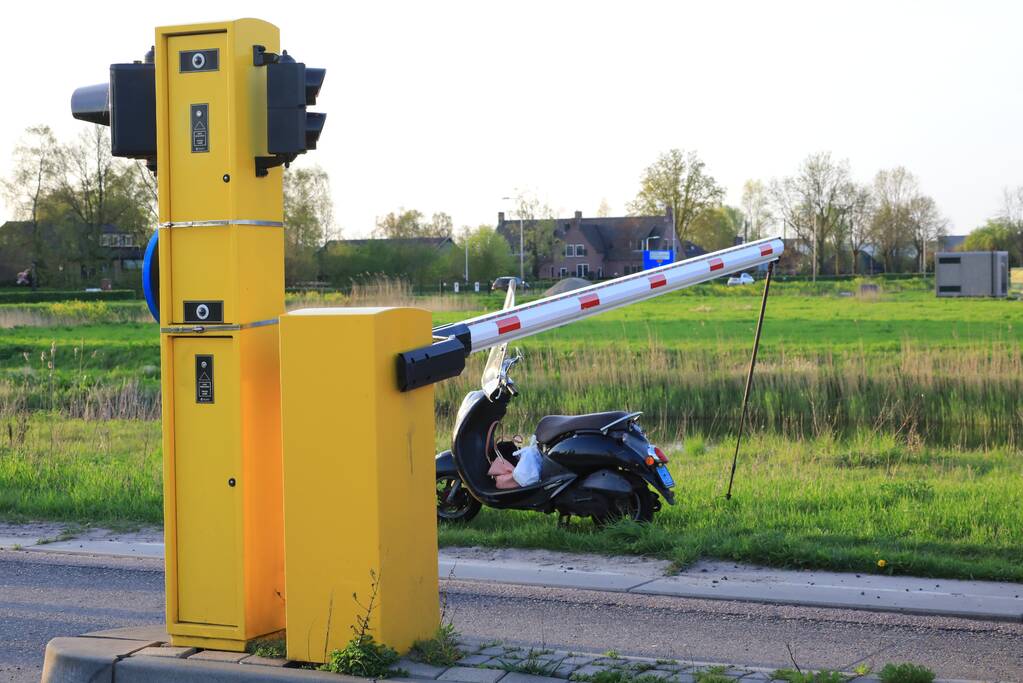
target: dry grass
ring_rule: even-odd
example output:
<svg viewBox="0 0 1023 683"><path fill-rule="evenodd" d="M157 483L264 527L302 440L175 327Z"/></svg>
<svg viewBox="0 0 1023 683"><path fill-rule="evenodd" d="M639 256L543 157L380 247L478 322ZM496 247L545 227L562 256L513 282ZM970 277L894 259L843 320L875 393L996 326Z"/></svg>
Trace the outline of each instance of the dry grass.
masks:
<svg viewBox="0 0 1023 683"><path fill-rule="evenodd" d="M476 310L480 304L479 298L474 295L447 295L415 296L413 286L406 280L383 276L361 283L354 283L349 293L309 291L287 295L286 304L288 310L309 307L360 307L397 306L423 308L432 311L467 311Z"/></svg>

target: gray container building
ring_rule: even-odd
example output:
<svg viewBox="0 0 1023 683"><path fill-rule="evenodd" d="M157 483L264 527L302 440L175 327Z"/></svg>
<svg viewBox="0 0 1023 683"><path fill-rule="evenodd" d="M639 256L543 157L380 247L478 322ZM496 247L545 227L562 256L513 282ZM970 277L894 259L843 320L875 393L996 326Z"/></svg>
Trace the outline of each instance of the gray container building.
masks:
<svg viewBox="0 0 1023 683"><path fill-rule="evenodd" d="M935 256L935 279L936 295L940 297L1007 297L1009 283L1008 253L1004 251L975 251L973 252L938 252Z"/></svg>

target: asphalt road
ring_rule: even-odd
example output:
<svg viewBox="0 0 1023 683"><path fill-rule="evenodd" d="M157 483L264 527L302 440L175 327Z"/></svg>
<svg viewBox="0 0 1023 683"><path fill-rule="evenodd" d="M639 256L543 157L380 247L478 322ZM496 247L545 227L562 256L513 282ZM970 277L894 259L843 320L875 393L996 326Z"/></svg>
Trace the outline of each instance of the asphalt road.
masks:
<svg viewBox="0 0 1023 683"><path fill-rule="evenodd" d="M1023 624L814 608L776 606L452 581L443 583L448 613L465 635L528 645L601 652L612 648L623 654L772 667L791 666L789 649L801 666L849 669L862 662L879 668L888 661L912 661L928 665L943 678L1023 681ZM0 550L0 681L38 681L46 642L54 637L123 626L160 623L163 618L163 573L161 560L107 558Z"/></svg>

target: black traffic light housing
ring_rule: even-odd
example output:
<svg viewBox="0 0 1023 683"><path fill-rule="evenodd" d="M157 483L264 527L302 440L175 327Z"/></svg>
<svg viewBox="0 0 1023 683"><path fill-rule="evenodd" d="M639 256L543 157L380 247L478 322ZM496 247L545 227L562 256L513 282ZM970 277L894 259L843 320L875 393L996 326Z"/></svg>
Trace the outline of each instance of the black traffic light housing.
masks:
<svg viewBox="0 0 1023 683"><path fill-rule="evenodd" d="M266 67L267 101L267 146L268 156L255 158L257 176L265 176L270 168L281 165L289 165L297 156L315 148L325 122L326 114L305 111L308 105L314 105L325 76L325 69L309 68L303 63L297 62L285 51L280 55L267 52L263 46L256 45L253 49L254 65Z"/></svg>
<svg viewBox="0 0 1023 683"><path fill-rule="evenodd" d="M111 152L115 156L146 160L147 168L156 173L156 111L155 74L152 49L143 62L110 65L109 82L76 89L72 96L71 105L73 118L111 127Z"/></svg>

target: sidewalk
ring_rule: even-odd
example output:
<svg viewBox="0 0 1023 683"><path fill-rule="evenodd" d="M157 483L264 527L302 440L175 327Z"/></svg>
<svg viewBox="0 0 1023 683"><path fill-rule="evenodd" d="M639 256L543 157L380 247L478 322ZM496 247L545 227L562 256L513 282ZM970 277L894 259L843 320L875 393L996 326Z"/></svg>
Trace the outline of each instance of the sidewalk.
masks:
<svg viewBox="0 0 1023 683"><path fill-rule="evenodd" d="M48 643L41 683L109 683L215 681L222 683L257 681L298 681L332 683L367 683L371 680L336 674L303 667L299 663L247 654L169 646L162 625L96 632L75 638L56 638ZM623 657L610 652L599 654L504 646L500 643L463 639L459 647L464 657L452 666L435 666L406 659L400 660L394 670L401 675L387 680L397 683L421 683L427 681L442 681L452 683L564 683L568 680L584 682L607 672L623 683L722 683L734 681L755 682L776 681L775 670L666 659ZM875 683L879 680L867 673L846 672L849 683Z"/></svg>
<svg viewBox="0 0 1023 683"><path fill-rule="evenodd" d="M1023 622L1023 585L1004 583L765 568L720 561L700 561L679 574L669 575L669 562L635 557L608 557L516 549L442 548L439 557L440 576L462 580L692 598L743 601L961 617L988 620ZM27 551L60 552L96 555L162 558L164 549L158 529L122 534L93 529L74 539L40 543L40 532L51 531L44 524L24 527L0 526L0 548L19 547Z"/></svg>

